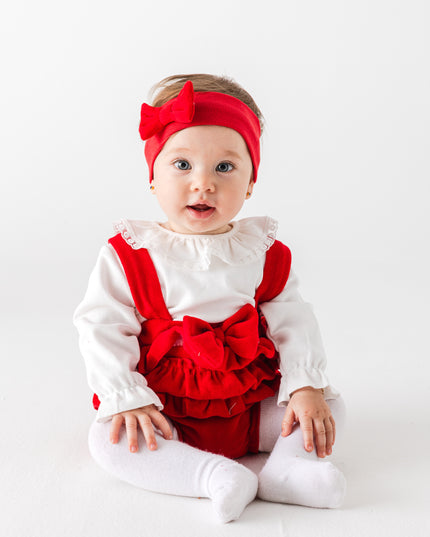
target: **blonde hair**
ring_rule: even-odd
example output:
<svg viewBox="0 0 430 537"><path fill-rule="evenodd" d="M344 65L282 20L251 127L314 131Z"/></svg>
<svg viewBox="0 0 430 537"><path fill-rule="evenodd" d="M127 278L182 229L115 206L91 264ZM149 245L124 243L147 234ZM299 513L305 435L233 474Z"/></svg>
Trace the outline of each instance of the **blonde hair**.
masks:
<svg viewBox="0 0 430 537"><path fill-rule="evenodd" d="M186 75L173 75L165 78L151 88L150 96L152 96L152 106L159 107L178 95L186 81L190 80L193 84L195 92L218 92L233 96L246 104L256 115L260 121L261 133L263 130L264 118L259 108L250 94L232 79L225 76L219 76L208 74L190 74Z"/></svg>

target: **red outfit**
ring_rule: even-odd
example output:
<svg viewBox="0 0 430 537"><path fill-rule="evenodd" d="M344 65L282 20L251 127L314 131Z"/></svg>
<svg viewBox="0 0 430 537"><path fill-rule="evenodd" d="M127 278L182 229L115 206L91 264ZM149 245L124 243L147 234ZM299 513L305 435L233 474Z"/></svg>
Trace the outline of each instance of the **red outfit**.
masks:
<svg viewBox="0 0 430 537"><path fill-rule="evenodd" d="M248 303L222 323L210 324L198 318L185 316L182 321L174 321L165 304L157 274L148 252L145 248L134 249L126 243L120 234L109 240L119 256L137 309L145 319L139 339L141 354L137 369L146 379L150 388L156 392L164 406L163 413L172 420L181 441L195 447L232 458L258 452L260 401L275 394L279 386L278 356L273 343L265 336L265 321L258 310L258 304L275 298L284 288L289 275L291 256L289 249L279 241L275 242L266 255L263 279L255 294L256 308ZM98 409L99 401L95 395L94 406Z"/></svg>

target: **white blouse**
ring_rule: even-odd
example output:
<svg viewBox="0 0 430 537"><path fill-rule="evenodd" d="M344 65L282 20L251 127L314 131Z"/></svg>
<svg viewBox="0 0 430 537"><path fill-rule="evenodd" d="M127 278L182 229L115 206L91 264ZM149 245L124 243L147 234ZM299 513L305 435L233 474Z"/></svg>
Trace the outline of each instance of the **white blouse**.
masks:
<svg viewBox="0 0 430 537"><path fill-rule="evenodd" d="M185 315L198 317L210 323L222 322L247 303L255 305L254 295L263 277L265 254L275 240L277 223L269 217L255 217L233 222L230 232L214 235L190 235L171 232L155 222L122 220L113 227L133 249L147 248L157 272L165 302L173 320L182 320ZM162 410L163 406L155 392L149 388L145 378L135 370L140 357L138 339L144 319L136 309L121 262L112 246L108 245L102 248L91 276L86 295L74 314L74 322L79 332L80 348L85 360L89 385L101 400L96 420L105 422L118 412L153 404ZM304 302L297 290L297 279L292 271L284 289L274 300L259 305L268 323L268 336L273 342L280 355L280 369L282 376L278 397L278 405L286 405L292 392L304 386L325 389L326 399L337 397L337 392L330 386L325 373L326 359L318 326L310 304Z"/></svg>

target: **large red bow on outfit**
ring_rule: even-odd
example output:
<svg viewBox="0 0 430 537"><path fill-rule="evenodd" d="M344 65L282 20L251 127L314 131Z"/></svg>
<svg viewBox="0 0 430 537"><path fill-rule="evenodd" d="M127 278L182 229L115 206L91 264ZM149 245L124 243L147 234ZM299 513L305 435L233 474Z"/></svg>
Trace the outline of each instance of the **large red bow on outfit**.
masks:
<svg viewBox="0 0 430 537"><path fill-rule="evenodd" d="M209 323L197 318L186 316L183 320L183 347L195 360L200 366L212 369L231 369L237 361L237 356L248 361L256 357L259 342L258 327L259 319L257 311L249 304L242 308L218 327L212 327Z"/></svg>
<svg viewBox="0 0 430 537"><path fill-rule="evenodd" d="M259 319L258 312L248 303L232 316L219 326L214 327L202 320L191 316L185 316L182 323L165 320L147 321L144 340L150 342L146 358L146 366L150 370L179 342L197 366L214 370L227 370L240 368L255 358L258 353L260 341L258 330Z"/></svg>
<svg viewBox="0 0 430 537"><path fill-rule="evenodd" d="M153 107L145 103L141 106L141 120L139 130L142 140L147 140L160 131L167 125L172 122L185 123L190 123L194 116L195 107L194 100L194 91L192 81L187 81L180 92L177 97L170 100L161 107Z"/></svg>

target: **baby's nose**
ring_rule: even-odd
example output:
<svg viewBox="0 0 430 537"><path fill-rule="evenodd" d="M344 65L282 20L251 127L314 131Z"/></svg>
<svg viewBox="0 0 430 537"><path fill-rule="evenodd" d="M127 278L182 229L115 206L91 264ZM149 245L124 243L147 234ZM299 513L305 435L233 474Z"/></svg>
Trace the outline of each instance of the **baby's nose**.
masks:
<svg viewBox="0 0 430 537"><path fill-rule="evenodd" d="M192 189L196 191L213 191L215 188L215 183L213 175L209 171L200 171L193 173L192 185Z"/></svg>

